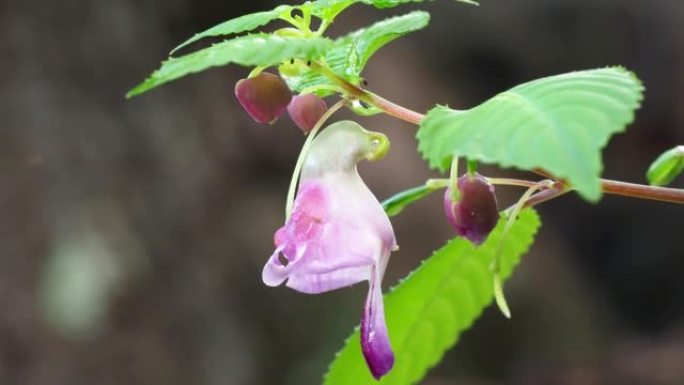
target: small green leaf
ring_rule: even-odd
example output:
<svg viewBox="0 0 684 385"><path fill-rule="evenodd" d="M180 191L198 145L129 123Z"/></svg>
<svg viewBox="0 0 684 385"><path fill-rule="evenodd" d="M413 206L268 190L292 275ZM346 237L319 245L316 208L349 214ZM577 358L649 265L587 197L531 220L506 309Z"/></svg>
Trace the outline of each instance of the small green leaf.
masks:
<svg viewBox="0 0 684 385"><path fill-rule="evenodd" d="M131 97L145 92L175 79L213 67L225 65L233 63L245 66L271 66L293 58L308 60L320 57L331 45L331 40L324 38L310 38L282 37L265 34L255 34L229 40L181 57L169 59L145 81L128 92L127 97Z"/></svg>
<svg viewBox="0 0 684 385"><path fill-rule="evenodd" d="M373 6L380 9L386 8L390 8L409 3L417 3L427 1L425 0L317 0L310 3L312 4L313 14L323 19L332 21L339 13L351 5L358 3ZM454 0L457 2L473 5L479 5L478 1L470 0Z"/></svg>
<svg viewBox="0 0 684 385"><path fill-rule="evenodd" d="M395 216L402 212L405 207L427 196L436 190L425 185L421 185L398 193L382 202L383 207L385 211L390 217Z"/></svg>
<svg viewBox="0 0 684 385"><path fill-rule="evenodd" d="M371 5L377 8L389 8L412 2L423 2L426 0L359 0L366 4ZM471 0L456 0L454 1L474 5L479 5L477 1Z"/></svg>
<svg viewBox="0 0 684 385"><path fill-rule="evenodd" d="M292 7L285 5L281 5L270 11L259 12L245 15L226 21L200 33L196 34L191 38L174 48L171 52L171 54L184 47L205 37L220 36L225 36L253 30L264 25L290 11Z"/></svg>
<svg viewBox="0 0 684 385"><path fill-rule="evenodd" d="M417 135L419 142L419 150L432 166L446 171L453 155L476 159L485 163L495 163L505 167L513 166L526 170L541 168L560 178L565 179L587 200L596 201L601 197L600 176L602 168L600 152L612 134L623 131L632 120L642 98L643 87L634 74L622 68L616 67L575 72L540 79L520 85L496 96L482 104L469 110L459 111L439 106L432 109L423 120Z"/></svg>
<svg viewBox="0 0 684 385"><path fill-rule="evenodd" d="M360 0L316 0L311 3L311 9L313 15L318 17L329 22L332 22L336 16L348 7L358 2Z"/></svg>
<svg viewBox="0 0 684 385"><path fill-rule="evenodd" d="M408 33L424 28L428 23L430 15L423 11L415 11L401 16L389 18L335 40L333 47L326 52L324 61L333 72L352 83L358 85L360 81L360 76L362 71L369 59L378 49L392 41ZM293 90L299 91L317 85L325 84L329 85L333 84L327 77L310 70L308 70L296 76L291 76L281 73Z"/></svg>
<svg viewBox="0 0 684 385"><path fill-rule="evenodd" d="M684 145L680 145L661 154L650 166L647 173L647 178L651 185L661 186L665 186L669 184L680 174L684 171Z"/></svg>
<svg viewBox="0 0 684 385"><path fill-rule="evenodd" d="M367 367L361 352L358 329L350 337L331 365L324 381L324 385L353 385L380 384L404 385L417 383L427 371L438 363L445 352L456 344L461 333L471 327L473 323L493 300L493 276L489 268L497 251L505 221L501 220L486 242L478 248L462 238L453 240L436 252L389 293L385 297L385 310L389 333L395 356L394 368L378 382L373 379ZM520 214L503 243L501 277L507 278L532 243L540 222L536 213L530 208Z"/></svg>
<svg viewBox="0 0 684 385"><path fill-rule="evenodd" d="M368 27L355 32L343 38L351 49L351 53L348 61L347 72L352 74L359 75L365 66L368 60L378 49L392 41L408 33L419 30L427 26L430 18L429 12L421 11L415 11L404 15L390 18L384 20L376 23Z"/></svg>

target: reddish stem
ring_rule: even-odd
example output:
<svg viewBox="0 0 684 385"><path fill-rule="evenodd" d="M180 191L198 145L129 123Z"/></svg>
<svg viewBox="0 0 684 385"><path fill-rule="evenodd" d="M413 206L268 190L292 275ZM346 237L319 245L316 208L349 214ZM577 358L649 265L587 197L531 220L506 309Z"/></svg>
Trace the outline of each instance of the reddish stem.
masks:
<svg viewBox="0 0 684 385"><path fill-rule="evenodd" d="M396 104L380 96L367 91L350 83L322 65L315 64L315 69L319 71L340 85L349 95L372 105L386 113L401 120L418 125L425 115ZM643 185L617 181L601 179L602 189L604 193L643 199L655 200L679 204L684 204L684 190L680 189ZM532 203L536 204L554 198L563 194L568 189L548 189L539 194L538 200ZM544 170L535 169L534 172L544 176L565 183L560 180Z"/></svg>
<svg viewBox="0 0 684 385"><path fill-rule="evenodd" d="M387 100L377 95L368 93L371 98L371 102L374 106L392 116L404 121L418 125L425 115L401 106Z"/></svg>
<svg viewBox="0 0 684 385"><path fill-rule="evenodd" d="M604 193L637 198L647 199L680 204L684 204L684 190L680 189L643 185L605 179L601 179L602 188Z"/></svg>

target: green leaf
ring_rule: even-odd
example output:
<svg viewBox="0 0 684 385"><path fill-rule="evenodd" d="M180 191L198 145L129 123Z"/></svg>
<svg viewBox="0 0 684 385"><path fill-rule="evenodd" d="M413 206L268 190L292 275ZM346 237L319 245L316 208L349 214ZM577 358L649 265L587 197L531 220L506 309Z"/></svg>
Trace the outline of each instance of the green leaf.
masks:
<svg viewBox="0 0 684 385"><path fill-rule="evenodd" d="M174 48L171 52L171 55L178 50L205 37L220 36L225 36L233 34L237 34L248 31L251 31L268 23L273 20L278 18L282 15L291 11L292 7L285 5L281 5L270 11L259 12L245 15L226 21L200 33L196 34L191 38Z"/></svg>
<svg viewBox="0 0 684 385"><path fill-rule="evenodd" d="M285 60L294 58L307 60L320 57L331 44L331 40L324 38L310 38L282 37L265 34L255 34L229 40L181 57L169 59L145 81L128 92L127 97L138 95L163 84L189 74L199 72L209 68L233 63L245 66L262 66L266 67L278 64Z"/></svg>
<svg viewBox="0 0 684 385"><path fill-rule="evenodd" d="M348 7L358 2L360 0L316 0L311 3L311 9L313 15L318 17L329 22L332 22L336 16Z"/></svg>
<svg viewBox="0 0 684 385"><path fill-rule="evenodd" d="M360 74L370 58L378 49L392 41L408 33L424 28L428 23L430 15L423 11L415 11L404 15L391 18L378 22L366 28L358 30L336 40L331 49L327 51L324 57L325 62L333 72L354 84L358 85L360 81ZM316 85L325 84L330 85L334 84L328 78L313 71L309 70L295 76L288 76L281 73L293 90L299 91Z"/></svg>
<svg viewBox="0 0 684 385"><path fill-rule="evenodd" d="M454 346L462 332L467 330L493 300L493 276L489 267L495 256L504 225L503 219L484 244L477 248L464 239L454 239L436 252L389 293L385 297L385 310L389 333L395 356L394 368L378 383L396 385L415 384L425 375L426 371L437 364L446 350ZM360 348L358 327L333 362L324 380L324 385L355 385L376 384L365 363ZM527 209L520 214L503 243L502 254L502 277L507 278L532 243L535 234L540 225L539 216L531 209Z"/></svg>
<svg viewBox="0 0 684 385"><path fill-rule="evenodd" d="M347 7L356 3L361 3L382 9L385 8L390 8L409 3L417 3L427 1L425 0L317 0L312 2L313 14L324 19L331 20ZM457 2L473 5L479 5L477 1L471 0L454 0Z"/></svg>
<svg viewBox="0 0 684 385"><path fill-rule="evenodd" d="M669 184L680 174L684 171L684 145L680 145L665 152L658 157L650 166L647 173L647 178L651 185L661 186L665 186Z"/></svg>
<svg viewBox="0 0 684 385"><path fill-rule="evenodd" d="M384 20L374 24L367 28L355 32L345 37L346 43L350 48L351 54L348 58L347 72L358 75L365 66L368 60L378 49L392 41L408 33L416 31L426 27L429 21L430 17L429 13L422 11L415 11L404 15L390 18Z"/></svg>
<svg viewBox="0 0 684 385"><path fill-rule="evenodd" d="M383 207L385 211L390 217L395 216L402 212L404 208L410 204L419 200L427 196L436 190L425 185L421 185L398 193L382 202Z"/></svg>
<svg viewBox="0 0 684 385"><path fill-rule="evenodd" d="M371 5L377 8L389 8L408 3L413 2L423 2L426 0L359 0L366 4ZM471 0L456 0L454 1L474 5L479 5L477 1Z"/></svg>
<svg viewBox="0 0 684 385"><path fill-rule="evenodd" d="M272 10L247 14L221 23L207 30L196 34L192 37L174 48L170 53L170 55L182 48L206 37L226 36L253 30L279 18L297 8L302 9L309 9L313 15L329 22L333 21L337 15L353 4L360 2L380 8L386 8L393 7L410 2L421 2L425 0L317 0L312 2L303 4L299 6L281 5ZM469 4L478 5L478 2L467 0L456 0L456 1Z"/></svg>
<svg viewBox="0 0 684 385"><path fill-rule="evenodd" d="M432 109L423 120L417 135L419 142L419 150L432 166L446 171L454 154L488 163L495 163L505 167L512 166L527 170L541 168L560 178L565 179L587 200L596 201L602 196L599 178L602 168L600 152L612 134L623 131L632 120L642 98L643 87L634 74L622 68L616 67L575 72L540 79L520 85L496 96L482 104L469 110L459 111L440 106Z"/></svg>

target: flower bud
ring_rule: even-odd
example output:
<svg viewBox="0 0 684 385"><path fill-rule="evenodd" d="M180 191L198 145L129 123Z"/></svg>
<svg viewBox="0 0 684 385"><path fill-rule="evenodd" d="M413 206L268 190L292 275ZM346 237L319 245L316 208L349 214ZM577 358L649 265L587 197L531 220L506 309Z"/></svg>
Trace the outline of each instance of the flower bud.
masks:
<svg viewBox="0 0 684 385"><path fill-rule="evenodd" d="M292 95L284 80L279 77L269 73L263 72L256 76L238 81L235 87L235 95L240 104L251 117L258 123L272 123L282 115L290 102Z"/></svg>
<svg viewBox="0 0 684 385"><path fill-rule="evenodd" d="M448 221L453 227L458 235L464 237L476 245L482 244L496 225L499 217L494 187L482 176L477 173L473 175L464 175L457 179L457 187L459 191L458 201L453 203L451 187L446 190L444 201L445 210Z"/></svg>
<svg viewBox="0 0 684 385"><path fill-rule="evenodd" d="M315 125L327 110L325 101L320 97L314 94L302 94L294 96L287 108L288 113L293 121L305 134L312 130Z"/></svg>

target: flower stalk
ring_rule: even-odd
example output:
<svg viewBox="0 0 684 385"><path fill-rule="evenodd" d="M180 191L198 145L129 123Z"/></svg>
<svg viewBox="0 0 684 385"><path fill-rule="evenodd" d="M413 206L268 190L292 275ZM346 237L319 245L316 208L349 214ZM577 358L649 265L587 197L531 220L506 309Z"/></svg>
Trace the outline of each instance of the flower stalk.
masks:
<svg viewBox="0 0 684 385"><path fill-rule="evenodd" d="M346 100L342 99L334 104L331 108L327 110L308 134L307 138L301 150L296 163L288 190L286 201L286 208L285 212L286 220L290 218L294 204L294 199L301 170L311 145L313 139L326 121L345 104Z"/></svg>
<svg viewBox="0 0 684 385"><path fill-rule="evenodd" d="M351 83L336 74L326 66L315 62L311 64L311 68L326 76L341 87L348 96L362 101L367 104L382 111L387 114L401 120L418 125L425 115L397 104ZM684 204L684 189L680 189L645 185L604 179L600 179L602 190L605 194L617 195L640 199L661 201L678 204ZM567 190L561 193L553 194L547 193L535 204L552 199L564 194ZM536 169L536 173L558 181L555 177L542 170Z"/></svg>

